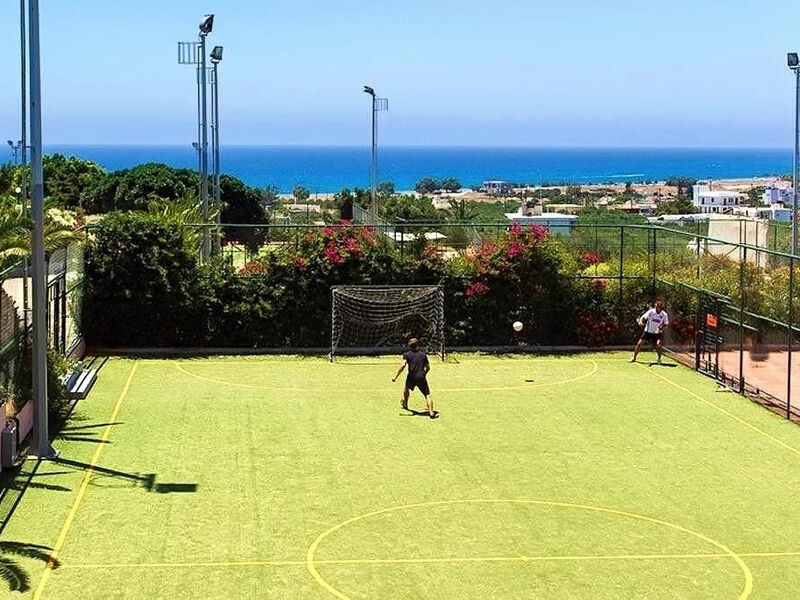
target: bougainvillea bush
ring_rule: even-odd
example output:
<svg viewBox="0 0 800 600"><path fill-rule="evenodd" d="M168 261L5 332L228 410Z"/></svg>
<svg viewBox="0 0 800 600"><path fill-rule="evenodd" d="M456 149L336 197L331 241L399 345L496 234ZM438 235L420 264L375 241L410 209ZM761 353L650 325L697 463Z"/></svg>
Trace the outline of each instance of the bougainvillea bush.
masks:
<svg viewBox="0 0 800 600"><path fill-rule="evenodd" d="M620 292L617 280L585 277L583 270L600 258L568 250L558 236L551 236L544 228L513 226L501 235L455 255L422 239L400 251L386 235L347 223L299 232L294 238L270 245L254 260L236 270L220 258L201 265L181 240L182 230L159 221L156 216L120 212L106 218L94 231L86 262L85 334L90 345L109 347L175 346L238 347L325 347L330 341L331 286L390 284L404 285L439 284L445 289L446 337L448 345L503 345L521 343L547 345L580 345L601 346L634 340L635 317L646 305L651 289L635 280ZM525 325L521 333L514 332L510 325L517 320Z"/></svg>

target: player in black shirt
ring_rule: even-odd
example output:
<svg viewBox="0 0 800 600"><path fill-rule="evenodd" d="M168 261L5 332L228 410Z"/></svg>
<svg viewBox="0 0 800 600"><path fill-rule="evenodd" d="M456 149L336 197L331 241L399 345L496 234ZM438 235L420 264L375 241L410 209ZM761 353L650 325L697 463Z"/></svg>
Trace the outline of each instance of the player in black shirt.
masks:
<svg viewBox="0 0 800 600"><path fill-rule="evenodd" d="M430 364L426 353L422 350L418 348L418 340L412 337L409 341L409 351L403 355L403 361L399 367L397 372L392 381L396 381L407 365L408 371L401 405L404 410L408 410L408 402L411 391L416 388L424 395L430 418L434 419L438 417L438 413L435 409L426 376L430 369Z"/></svg>

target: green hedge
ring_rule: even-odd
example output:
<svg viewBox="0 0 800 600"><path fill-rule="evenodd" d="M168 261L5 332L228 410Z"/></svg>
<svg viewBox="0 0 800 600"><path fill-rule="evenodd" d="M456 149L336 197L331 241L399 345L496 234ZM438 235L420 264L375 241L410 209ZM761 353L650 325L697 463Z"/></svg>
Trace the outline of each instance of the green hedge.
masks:
<svg viewBox="0 0 800 600"><path fill-rule="evenodd" d="M407 244L402 254L391 243L368 229L342 225L307 231L292 242L270 246L238 272L221 260L199 265L182 238L181 229L154 216L138 213L114 213L94 229L86 256L86 288L82 321L87 342L93 347L324 347L330 343L330 286L345 284L441 284L444 288L448 345L501 345L523 341L530 344L579 344L600 345L632 341L632 326L620 327L619 322L631 322L646 305L648 290L644 284L628 285L622 296L627 309L619 305L619 288L613 280L589 280L581 277L589 259L570 250L541 228L517 228L455 257L445 258L437 248L423 244ZM514 334L509 326L517 319L526 324L522 334Z"/></svg>

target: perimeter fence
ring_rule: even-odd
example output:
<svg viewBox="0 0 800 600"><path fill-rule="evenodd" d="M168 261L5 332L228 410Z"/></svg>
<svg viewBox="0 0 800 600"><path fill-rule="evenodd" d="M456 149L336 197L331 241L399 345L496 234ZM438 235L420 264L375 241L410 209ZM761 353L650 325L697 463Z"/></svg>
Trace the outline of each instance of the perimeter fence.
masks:
<svg viewBox="0 0 800 600"><path fill-rule="evenodd" d="M800 385L793 384L793 374L800 364L797 341L800 330L796 310L800 296L796 282L798 259L783 251L790 243L790 230L784 225L744 220L727 219L717 223L713 221L662 225L614 225L586 224L550 225L550 232L584 263L579 278L595 280L616 298L617 333L606 341L632 344L637 334L636 319L656 297L664 299L673 322L666 335L666 344L677 359L784 413L789 418L800 419ZM435 247L441 256L451 258L475 251L482 243L496 241L509 232L509 223L391 223L380 221L375 225L367 225L401 255L416 256L426 247ZM318 233L331 226L287 225L223 225L226 242L220 247L223 258L245 274L247 264L281 248L298 248L309 233ZM519 316L507 307L483 315L486 345L516 344L523 340L506 325ZM559 345L560 337L554 332L552 345ZM249 246L238 239L250 240Z"/></svg>
<svg viewBox="0 0 800 600"><path fill-rule="evenodd" d="M81 302L83 294L84 272L83 264L84 252L83 245L75 243L47 254L47 317L48 341L51 348L65 356L73 355L78 351L82 341L80 326ZM30 260L26 258L0 272L0 388L7 390L18 383L20 374L29 358L32 330L32 272Z"/></svg>

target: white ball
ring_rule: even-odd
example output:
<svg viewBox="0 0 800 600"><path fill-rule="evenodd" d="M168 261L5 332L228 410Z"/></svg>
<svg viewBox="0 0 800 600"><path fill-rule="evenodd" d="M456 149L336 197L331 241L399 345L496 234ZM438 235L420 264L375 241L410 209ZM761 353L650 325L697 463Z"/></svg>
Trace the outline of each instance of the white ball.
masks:
<svg viewBox="0 0 800 600"><path fill-rule="evenodd" d="M515 321L512 326L514 330L518 332L522 331L523 327L523 323L519 321Z"/></svg>

